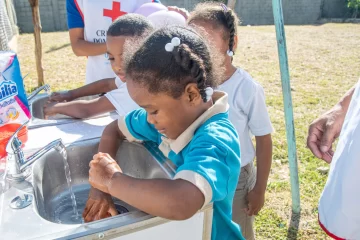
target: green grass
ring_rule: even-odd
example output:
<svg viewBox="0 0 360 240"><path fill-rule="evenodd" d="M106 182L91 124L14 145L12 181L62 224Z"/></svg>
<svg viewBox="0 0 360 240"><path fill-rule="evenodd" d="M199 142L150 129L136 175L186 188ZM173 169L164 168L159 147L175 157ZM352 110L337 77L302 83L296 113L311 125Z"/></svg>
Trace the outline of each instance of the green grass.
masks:
<svg viewBox="0 0 360 240"><path fill-rule="evenodd" d="M326 235L320 229L317 222L317 204L327 177L316 170L319 166L327 166L323 162L315 158L306 147L307 129L312 120L332 106L360 77L360 49L358 44L360 25L344 24L328 24L320 26L286 26L288 52L294 110L299 171L301 200L301 213L298 232L296 227L291 227L291 200L286 140L279 68L276 44L276 37L273 26L259 27L239 27L240 46L237 52L235 62L250 73L253 77L263 85L266 93L268 107L273 124L276 131L273 136L274 142L274 160L281 160L273 164L268 189L266 206L256 220L257 239L326 239Z"/></svg>
<svg viewBox="0 0 360 240"><path fill-rule="evenodd" d="M286 26L287 42L291 80L295 122L301 197L301 210L300 222L296 220L291 221L291 200L285 129L280 77L274 26L246 27L239 27L239 45L235 57L235 63L249 72L264 87L267 99L268 109L276 132L273 134L274 150L273 159L278 161L274 162L269 180L266 204L256 220L257 239L327 239L326 235L320 229L317 222L317 204L327 177L316 170L319 166L327 166L323 162L315 158L306 147L307 129L312 120L335 104L338 99L360 78L360 50L359 46L360 32L360 25L350 24L327 24L319 26ZM72 53L67 32L42 34L43 48L43 66L45 70L45 81L51 85L53 90L68 89L84 84L86 57L77 57ZM19 57L23 74L29 74L25 82L28 90L36 86L36 71L33 46L33 35L24 34L19 37Z"/></svg>
<svg viewBox="0 0 360 240"><path fill-rule="evenodd" d="M69 41L69 37L67 32L59 32L55 33L42 33L42 37L43 57L42 61L43 65L45 82L50 84L52 91L75 88L81 86L85 81L86 57L76 57L72 51ZM29 91L37 87L37 76L34 51L34 38L32 34L21 34L18 41L19 60L21 64L21 70L23 75L29 74L28 75L25 80L26 90Z"/></svg>

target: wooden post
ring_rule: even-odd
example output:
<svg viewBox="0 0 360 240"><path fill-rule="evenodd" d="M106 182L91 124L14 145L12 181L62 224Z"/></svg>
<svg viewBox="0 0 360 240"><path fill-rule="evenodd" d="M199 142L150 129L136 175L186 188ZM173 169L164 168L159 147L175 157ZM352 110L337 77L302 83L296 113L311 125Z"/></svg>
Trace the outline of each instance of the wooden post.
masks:
<svg viewBox="0 0 360 240"><path fill-rule="evenodd" d="M235 10L236 0L228 0L227 7L231 8L231 9Z"/></svg>
<svg viewBox="0 0 360 240"><path fill-rule="evenodd" d="M32 10L33 23L34 27L35 49L36 64L37 70L38 82L38 86L40 86L44 85L44 77L42 63L42 53L41 32L41 28L42 30L41 24L39 6L39 0L29 0L30 5Z"/></svg>

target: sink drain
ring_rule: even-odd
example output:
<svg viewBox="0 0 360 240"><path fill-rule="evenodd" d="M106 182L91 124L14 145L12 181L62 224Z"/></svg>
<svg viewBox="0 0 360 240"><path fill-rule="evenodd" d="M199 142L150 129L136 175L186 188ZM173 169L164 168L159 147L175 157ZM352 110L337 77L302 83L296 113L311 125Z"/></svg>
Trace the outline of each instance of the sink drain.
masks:
<svg viewBox="0 0 360 240"><path fill-rule="evenodd" d="M122 214L130 212L129 211L127 208L119 204L115 203L115 206L119 214Z"/></svg>
<svg viewBox="0 0 360 240"><path fill-rule="evenodd" d="M13 209L22 209L28 206L32 203L33 197L32 195L26 194L21 194L21 195L16 197L11 201L10 206Z"/></svg>

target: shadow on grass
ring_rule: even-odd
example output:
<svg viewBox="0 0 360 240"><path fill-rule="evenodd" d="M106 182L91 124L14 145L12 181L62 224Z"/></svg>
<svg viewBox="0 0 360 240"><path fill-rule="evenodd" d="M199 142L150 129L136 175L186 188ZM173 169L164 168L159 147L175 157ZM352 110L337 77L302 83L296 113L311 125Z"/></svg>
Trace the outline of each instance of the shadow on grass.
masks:
<svg viewBox="0 0 360 240"><path fill-rule="evenodd" d="M287 240L296 240L297 238L298 233L299 229L300 217L301 219L301 213L293 213L293 211L291 217L287 234Z"/></svg>
<svg viewBox="0 0 360 240"><path fill-rule="evenodd" d="M49 47L51 48L44 53L49 53L62 49L67 47L70 46L70 43L66 43L68 44L64 44L58 47L52 46L53 47Z"/></svg>

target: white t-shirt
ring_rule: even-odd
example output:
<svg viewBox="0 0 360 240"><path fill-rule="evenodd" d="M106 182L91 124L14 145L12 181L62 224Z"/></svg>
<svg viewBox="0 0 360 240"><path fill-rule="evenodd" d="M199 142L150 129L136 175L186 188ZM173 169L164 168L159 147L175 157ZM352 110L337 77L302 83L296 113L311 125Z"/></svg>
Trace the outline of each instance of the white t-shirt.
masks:
<svg viewBox="0 0 360 240"><path fill-rule="evenodd" d="M153 2L153 0L120 0L116 1L110 0L74 0L78 10L83 18L84 26L84 40L95 43L106 43L106 33L109 27L115 18L124 14L133 12L143 4L146 3ZM86 70L86 84L88 84L102 79L115 77L115 74L112 69L106 53L95 56L88 56Z"/></svg>
<svg viewBox="0 0 360 240"><path fill-rule="evenodd" d="M121 116L125 116L128 113L136 109L140 108L132 99L129 94L127 88L126 83L122 82L119 77L116 77L115 80L116 85L118 88L107 93L105 95L108 99L113 105L116 109L117 113Z"/></svg>
<svg viewBox="0 0 360 240"><path fill-rule="evenodd" d="M219 90L226 92L228 95L228 99L230 107L229 112L229 119L237 130L239 136L241 151L241 166L243 167L252 162L255 156L255 151L251 135L258 136L263 136L272 133L273 129L266 106L264 92L262 86L253 80L251 76L245 71L239 68L238 68L232 76L225 82L219 86Z"/></svg>
<svg viewBox="0 0 360 240"><path fill-rule="evenodd" d="M360 181L360 96L360 83L358 82L346 115L334 156L331 163L329 175L324 190L320 199L318 208L319 216L319 223L326 233L336 239L360 239L360 189L359 185Z"/></svg>

